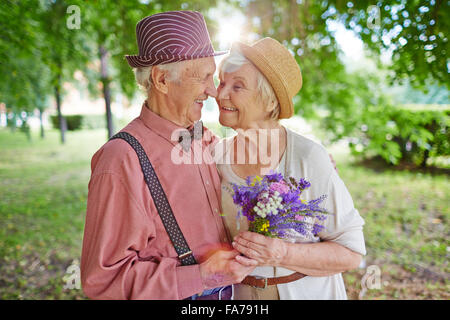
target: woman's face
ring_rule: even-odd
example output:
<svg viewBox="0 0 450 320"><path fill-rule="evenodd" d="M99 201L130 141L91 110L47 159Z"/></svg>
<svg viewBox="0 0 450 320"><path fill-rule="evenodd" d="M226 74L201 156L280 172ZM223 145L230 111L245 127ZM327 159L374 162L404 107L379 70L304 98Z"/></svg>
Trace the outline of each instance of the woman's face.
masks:
<svg viewBox="0 0 450 320"><path fill-rule="evenodd" d="M222 72L220 79L220 83L217 90L218 94L216 100L219 106L220 114L219 121L223 126L230 127L234 129L246 129L258 127L258 123L267 119L269 114L264 108L257 86L257 76L259 71L251 64L246 64L234 72L226 73Z"/></svg>

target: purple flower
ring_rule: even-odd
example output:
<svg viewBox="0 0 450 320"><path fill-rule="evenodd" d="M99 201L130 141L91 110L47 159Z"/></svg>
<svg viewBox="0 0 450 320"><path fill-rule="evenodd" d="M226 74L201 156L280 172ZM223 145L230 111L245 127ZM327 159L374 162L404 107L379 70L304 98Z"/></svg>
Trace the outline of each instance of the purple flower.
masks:
<svg viewBox="0 0 450 320"><path fill-rule="evenodd" d="M270 190L275 191L273 192L277 191L280 194L285 194L289 192L290 190L288 186L288 185L285 184L284 181L281 180L280 182L275 182L270 184Z"/></svg>
<svg viewBox="0 0 450 320"><path fill-rule="evenodd" d="M298 182L298 187L299 185L300 190L302 190L302 191L310 187L311 186L310 182L309 182L305 179L304 178L300 178Z"/></svg>
<svg viewBox="0 0 450 320"><path fill-rule="evenodd" d="M265 176L265 177L268 182L279 182L284 179L281 173L278 173L271 171L271 173Z"/></svg>
<svg viewBox="0 0 450 320"><path fill-rule="evenodd" d="M250 229L268 235L283 238L290 236L290 231L294 230L306 237L317 234L325 228L321 223L326 219L328 213L324 209L319 206L325 198L325 196L307 202L300 199L301 193L312 185L307 180L302 178L297 181L291 177L284 178L280 173L271 172L270 174L263 177L247 177L245 185L232 184L232 194L233 202L240 207L238 217L245 216L250 223ZM318 223L307 223L304 217L311 217ZM270 227L264 231L261 227L261 223L265 225L267 221ZM281 202L272 196L276 192L278 192ZM262 219L261 209L266 215ZM255 210L257 203L259 208Z"/></svg>

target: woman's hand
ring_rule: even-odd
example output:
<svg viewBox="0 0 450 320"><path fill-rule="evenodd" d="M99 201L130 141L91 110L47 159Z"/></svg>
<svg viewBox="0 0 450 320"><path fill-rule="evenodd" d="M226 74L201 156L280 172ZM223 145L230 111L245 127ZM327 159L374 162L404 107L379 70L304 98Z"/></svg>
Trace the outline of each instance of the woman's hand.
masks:
<svg viewBox="0 0 450 320"><path fill-rule="evenodd" d="M267 237L253 232L246 231L239 234L234 238L233 247L248 258L256 260L260 266L278 266L282 265L282 262L287 255L288 247L286 242L280 239ZM235 256L237 261L245 257L240 256Z"/></svg>

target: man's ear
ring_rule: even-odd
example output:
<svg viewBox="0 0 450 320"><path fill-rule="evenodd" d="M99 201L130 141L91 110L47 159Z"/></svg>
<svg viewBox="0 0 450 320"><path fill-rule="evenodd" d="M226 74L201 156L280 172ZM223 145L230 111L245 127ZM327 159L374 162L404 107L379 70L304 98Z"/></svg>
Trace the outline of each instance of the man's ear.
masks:
<svg viewBox="0 0 450 320"><path fill-rule="evenodd" d="M166 94L168 93L168 88L167 71L161 70L158 66L154 66L151 71L151 75L150 75L153 85L154 88L163 93Z"/></svg>

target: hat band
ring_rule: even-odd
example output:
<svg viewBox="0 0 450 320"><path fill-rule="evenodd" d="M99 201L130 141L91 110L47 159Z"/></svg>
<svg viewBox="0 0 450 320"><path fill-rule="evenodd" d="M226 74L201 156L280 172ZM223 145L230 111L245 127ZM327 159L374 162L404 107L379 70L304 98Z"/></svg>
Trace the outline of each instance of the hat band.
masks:
<svg viewBox="0 0 450 320"><path fill-rule="evenodd" d="M175 54L169 53L171 54L162 53L152 54L145 56L140 56L136 55L132 56L128 55L126 58L132 67L146 67L156 65L172 63L182 61L214 56L217 55L224 54L220 52L216 53L213 51L209 51L207 52L196 52L189 54Z"/></svg>

